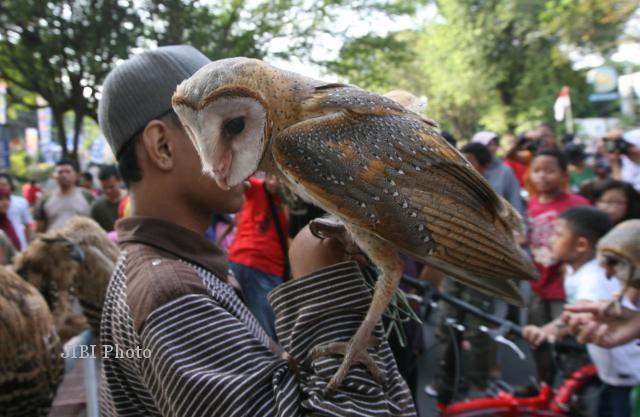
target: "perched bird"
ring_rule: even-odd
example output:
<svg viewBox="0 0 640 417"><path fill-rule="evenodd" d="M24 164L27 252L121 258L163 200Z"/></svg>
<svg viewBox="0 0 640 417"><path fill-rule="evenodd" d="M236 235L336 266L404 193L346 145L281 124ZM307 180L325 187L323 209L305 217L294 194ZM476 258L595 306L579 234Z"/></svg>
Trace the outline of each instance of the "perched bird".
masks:
<svg viewBox="0 0 640 417"><path fill-rule="evenodd" d="M62 347L47 304L35 287L26 282L7 267L0 265L0 417L39 417L47 415L64 371L64 364L61 356Z"/></svg>
<svg viewBox="0 0 640 417"><path fill-rule="evenodd" d="M631 287L640 288L640 220L632 219L620 223L601 238L597 245L597 257L600 264L606 271L608 277L617 277L622 283L623 290L621 291L615 304L616 308L620 308L622 299L627 289Z"/></svg>
<svg viewBox="0 0 640 417"><path fill-rule="evenodd" d="M89 324L97 335L99 331L102 308L107 286L119 252L117 247L107 236L100 226L90 218L82 217L75 217L64 228L44 234L32 241L26 249L14 258L13 266L17 273L41 291L50 307L63 342L82 331ZM74 311L73 304L75 299L79 301L84 317Z"/></svg>
<svg viewBox="0 0 640 417"><path fill-rule="evenodd" d="M276 68L256 59L234 58L212 62L179 85L173 97L172 104L202 160L204 171L213 176L221 187L226 188L240 183L257 169L281 174L295 193L334 215L381 272L376 285L371 305L362 324L349 342L317 347L312 355L344 353L342 365L329 383L328 390L337 388L352 365L361 361L379 380L382 375L366 351L371 334L398 285L403 267L399 250L479 290L521 305L522 299L512 280L535 278L535 269L514 241L514 232L521 227L519 216L466 161L460 153L440 137L435 124L390 99L345 84L329 84ZM317 225L330 231L335 224Z"/></svg>

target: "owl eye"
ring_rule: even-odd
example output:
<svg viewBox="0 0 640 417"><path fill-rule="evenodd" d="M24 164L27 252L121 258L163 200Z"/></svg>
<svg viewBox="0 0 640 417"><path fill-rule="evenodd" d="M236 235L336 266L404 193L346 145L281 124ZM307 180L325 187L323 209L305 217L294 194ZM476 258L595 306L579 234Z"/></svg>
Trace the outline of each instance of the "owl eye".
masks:
<svg viewBox="0 0 640 417"><path fill-rule="evenodd" d="M236 135L242 132L245 126L244 117L237 117L239 118L235 118L228 121L224 124L224 132L230 135Z"/></svg>

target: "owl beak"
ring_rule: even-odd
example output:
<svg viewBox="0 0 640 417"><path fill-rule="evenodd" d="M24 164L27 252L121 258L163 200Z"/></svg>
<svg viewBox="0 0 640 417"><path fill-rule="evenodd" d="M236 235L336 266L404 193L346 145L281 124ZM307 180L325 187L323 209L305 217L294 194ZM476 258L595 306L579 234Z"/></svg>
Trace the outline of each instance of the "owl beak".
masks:
<svg viewBox="0 0 640 417"><path fill-rule="evenodd" d="M213 176L216 181L217 185L223 190L228 190L231 188L229 184L229 178L231 170L231 166L233 161L233 151L230 149L228 149L223 152L221 157L214 166L213 171Z"/></svg>

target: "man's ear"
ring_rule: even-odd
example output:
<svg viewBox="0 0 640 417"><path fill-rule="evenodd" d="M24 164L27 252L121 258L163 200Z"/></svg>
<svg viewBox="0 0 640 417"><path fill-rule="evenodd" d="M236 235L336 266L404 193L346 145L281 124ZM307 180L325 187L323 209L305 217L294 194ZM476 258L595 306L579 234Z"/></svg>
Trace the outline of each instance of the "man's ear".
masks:
<svg viewBox="0 0 640 417"><path fill-rule="evenodd" d="M169 126L160 120L152 120L145 126L142 136L142 143L146 151L149 161L159 169L165 171L170 171L174 165L174 156L175 148L170 131Z"/></svg>
<svg viewBox="0 0 640 417"><path fill-rule="evenodd" d="M576 243L576 251L580 253L584 253L590 250L592 250L592 246L588 239L585 237L581 236L577 238Z"/></svg>

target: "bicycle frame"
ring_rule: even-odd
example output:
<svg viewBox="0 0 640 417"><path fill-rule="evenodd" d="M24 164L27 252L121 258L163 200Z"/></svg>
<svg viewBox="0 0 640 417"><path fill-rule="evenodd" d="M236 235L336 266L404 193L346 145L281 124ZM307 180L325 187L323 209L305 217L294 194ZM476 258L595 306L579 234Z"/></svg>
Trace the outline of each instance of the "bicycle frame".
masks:
<svg viewBox="0 0 640 417"><path fill-rule="evenodd" d="M538 417L548 416L565 417L569 416L571 398L598 377L594 364L588 364L573 372L556 391L555 395L550 387L546 384L542 384L539 394L533 397L516 397L506 392L500 392L497 396L489 398L482 398L455 403L450 405L437 404L442 417L468 417L492 414L501 417L519 417L523 416Z"/></svg>
<svg viewBox="0 0 640 417"><path fill-rule="evenodd" d="M579 393L590 383L597 380L597 373L594 364L589 364L580 368L567 377L554 393L550 386L543 383L538 394L532 397L516 397L510 393L502 391L496 396L462 401L448 405L439 403L437 406L441 413L441 417L478 417L483 416L516 417L526 416L531 417L568 417L573 396ZM430 303L435 300L442 300L458 308L483 319L488 322L498 325L503 333L509 332L521 337L522 328L516 324L489 314L474 306L447 294L442 294L429 283L403 276L403 282L423 292L420 302L421 306L421 316L427 316L430 311ZM556 348L560 347L569 350L575 350L577 346L560 342L554 344Z"/></svg>

